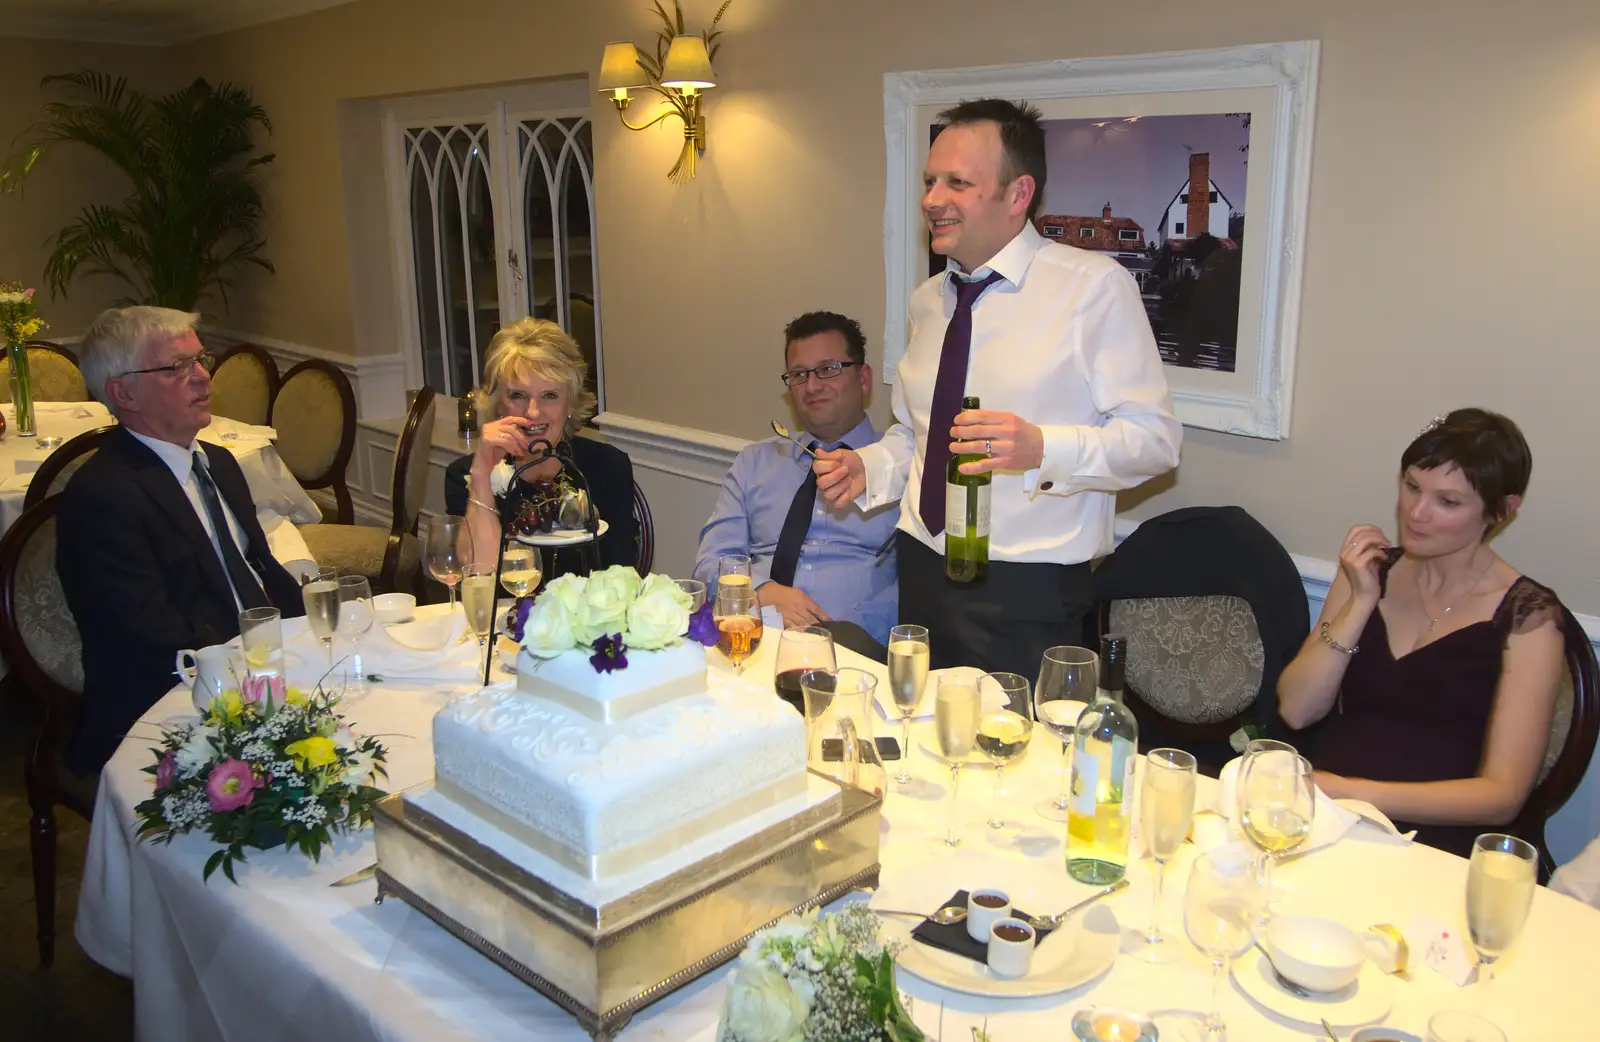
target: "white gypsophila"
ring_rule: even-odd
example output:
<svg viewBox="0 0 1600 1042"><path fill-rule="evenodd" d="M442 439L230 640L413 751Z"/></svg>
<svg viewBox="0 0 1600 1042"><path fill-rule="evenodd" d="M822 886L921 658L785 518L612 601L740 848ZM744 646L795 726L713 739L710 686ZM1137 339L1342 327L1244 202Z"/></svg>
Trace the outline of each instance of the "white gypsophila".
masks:
<svg viewBox="0 0 1600 1042"><path fill-rule="evenodd" d="M275 751L269 742L254 740L247 743L240 752L240 758L250 762L256 762L265 761L273 755Z"/></svg>
<svg viewBox="0 0 1600 1042"><path fill-rule="evenodd" d="M201 822L209 811L209 803L203 791L191 790L185 793L168 795L162 799L162 815L172 829L180 831Z"/></svg>

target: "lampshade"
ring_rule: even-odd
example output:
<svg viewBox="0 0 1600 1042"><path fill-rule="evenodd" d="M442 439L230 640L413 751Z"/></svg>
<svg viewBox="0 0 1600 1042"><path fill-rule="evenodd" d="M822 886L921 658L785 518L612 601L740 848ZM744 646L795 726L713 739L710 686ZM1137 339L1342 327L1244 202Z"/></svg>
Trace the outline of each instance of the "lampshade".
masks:
<svg viewBox="0 0 1600 1042"><path fill-rule="evenodd" d="M687 88L704 89L715 86L709 57L704 39L697 35L680 35L673 38L664 62L661 80L663 86L683 89Z"/></svg>
<svg viewBox="0 0 1600 1042"><path fill-rule="evenodd" d="M607 43L604 50L599 78L598 90L602 92L646 86L650 82L638 62L638 54L634 43L624 41Z"/></svg>

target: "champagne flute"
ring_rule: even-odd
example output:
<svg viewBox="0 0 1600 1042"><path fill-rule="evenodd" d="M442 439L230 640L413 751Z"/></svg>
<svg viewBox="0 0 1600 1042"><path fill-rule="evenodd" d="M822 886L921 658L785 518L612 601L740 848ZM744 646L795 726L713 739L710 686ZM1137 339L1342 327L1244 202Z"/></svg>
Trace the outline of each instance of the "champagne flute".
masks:
<svg viewBox="0 0 1600 1042"><path fill-rule="evenodd" d="M910 724L923 694L929 670L930 654L929 635L926 627L912 624L892 626L887 647L888 675L894 704L902 719L900 769L893 780L902 787L910 784L912 780L908 767L910 756Z"/></svg>
<svg viewBox="0 0 1600 1042"><path fill-rule="evenodd" d="M1095 698L1098 672L1098 656L1091 650L1074 646L1058 646L1047 649L1043 656L1034 692L1035 717L1062 745L1061 770L1061 787L1057 798L1042 801L1035 805L1036 813L1048 820L1065 823L1068 818L1071 756L1078 714Z"/></svg>
<svg viewBox="0 0 1600 1042"><path fill-rule="evenodd" d="M470 631L477 637L480 650L486 647L488 634L492 623L495 604L495 586L492 566L472 564L466 568L461 581L462 603Z"/></svg>
<svg viewBox="0 0 1600 1042"><path fill-rule="evenodd" d="M951 767L951 798L944 846L953 848L961 842L956 829L960 768L975 744L980 714L980 698L975 678L959 672L945 672L939 677L935 705L936 738L941 756Z"/></svg>
<svg viewBox="0 0 1600 1042"><path fill-rule="evenodd" d="M506 541L503 551L501 566L501 584L513 597L519 599L532 595L539 587L543 574L543 564L541 552L537 547L526 545L516 539Z"/></svg>
<svg viewBox="0 0 1600 1042"><path fill-rule="evenodd" d="M987 826L993 829L1003 828L1003 772L1006 765L1021 755L1027 747L1032 732L1031 687L1026 678L1014 673L991 673L979 678L980 716L976 737L976 746L995 766L994 797Z"/></svg>
<svg viewBox="0 0 1600 1042"><path fill-rule="evenodd" d="M1227 974L1228 961L1251 947L1254 927L1258 914L1260 889L1251 860L1226 848L1199 856L1192 867L1185 892L1184 921L1189 940L1213 963L1213 982L1211 1011L1206 1020L1208 1037L1217 1042L1226 1038L1225 1024L1221 1015L1222 983Z"/></svg>
<svg viewBox="0 0 1600 1042"><path fill-rule="evenodd" d="M1466 907L1470 939L1480 958L1482 986L1487 987L1493 975L1492 966L1517 939L1527 919L1536 887L1537 871L1537 851L1531 844L1509 835L1489 833L1476 837L1472 848L1467 882Z"/></svg>
<svg viewBox="0 0 1600 1042"><path fill-rule="evenodd" d="M674 581L678 587L690 596L691 602L690 609L691 613L698 611L706 602L706 587L704 582L692 579L680 579Z"/></svg>
<svg viewBox="0 0 1600 1042"><path fill-rule="evenodd" d="M838 668L832 633L824 628L816 626L781 630L776 654L774 683L778 696L805 715L805 703L801 681L801 675L810 670L820 670L831 674Z"/></svg>
<svg viewBox="0 0 1600 1042"><path fill-rule="evenodd" d="M306 618L311 632L321 641L327 652L328 668L333 669L333 638L337 628L340 612L339 589L334 569L322 569L302 586L302 595Z"/></svg>
<svg viewBox="0 0 1600 1042"><path fill-rule="evenodd" d="M749 555L736 554L720 557L718 561L718 570L717 589L711 596L720 597L724 589L744 588L753 590L751 566L753 561Z"/></svg>
<svg viewBox="0 0 1600 1042"><path fill-rule="evenodd" d="M374 615L370 585L366 576L348 575L336 579L339 597L340 611L337 626L337 632L351 641L353 652L352 667L355 679L354 685L359 691L365 688L364 667L361 652L361 641L373 625Z"/></svg>
<svg viewBox="0 0 1600 1042"><path fill-rule="evenodd" d="M1312 765L1291 747L1262 748L1248 754L1242 763L1237 784L1239 821L1244 834L1261 853L1260 878L1264 889L1271 885L1271 866L1273 859L1302 845L1310 833L1314 814L1316 790Z"/></svg>
<svg viewBox="0 0 1600 1042"><path fill-rule="evenodd" d="M763 624L754 592L749 585L720 587L713 611L713 617L719 631L718 647L733 665L735 675L742 675L743 664L758 649L763 633Z"/></svg>
<svg viewBox="0 0 1600 1042"><path fill-rule="evenodd" d="M470 532L463 517L456 515L441 515L428 519L425 535L424 553L427 570L433 578L447 586L450 614L454 613L457 585L463 578L468 563L472 558Z"/></svg>
<svg viewBox="0 0 1600 1042"><path fill-rule="evenodd" d="M1143 844L1156 862L1154 895L1150 925L1133 954L1147 962L1166 962L1176 956L1172 947L1165 944L1160 927L1161 904L1166 863L1175 855L1189 832L1195 802L1197 769L1196 757L1182 750L1162 748L1149 751L1146 757L1139 803Z"/></svg>

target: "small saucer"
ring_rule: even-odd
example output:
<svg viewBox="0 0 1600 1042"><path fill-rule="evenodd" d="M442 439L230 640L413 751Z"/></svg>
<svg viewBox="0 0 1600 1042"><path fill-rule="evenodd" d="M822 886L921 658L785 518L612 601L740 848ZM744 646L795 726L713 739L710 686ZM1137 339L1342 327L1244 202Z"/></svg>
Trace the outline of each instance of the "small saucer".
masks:
<svg viewBox="0 0 1600 1042"><path fill-rule="evenodd" d="M1356 980L1339 991L1313 994L1305 999L1292 994L1281 985L1265 955L1254 950L1233 962L1232 975L1242 991L1259 1006L1309 1026L1320 1027L1320 1020L1325 1019L1336 1028L1348 1028L1375 1023L1387 1015L1391 1009L1390 986L1383 973L1369 961L1365 963Z"/></svg>

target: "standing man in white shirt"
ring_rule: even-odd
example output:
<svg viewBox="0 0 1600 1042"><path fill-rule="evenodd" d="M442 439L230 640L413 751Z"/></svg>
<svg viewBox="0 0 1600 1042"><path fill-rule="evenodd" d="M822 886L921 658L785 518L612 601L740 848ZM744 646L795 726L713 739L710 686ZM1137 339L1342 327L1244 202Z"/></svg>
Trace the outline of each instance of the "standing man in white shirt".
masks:
<svg viewBox="0 0 1600 1042"><path fill-rule="evenodd" d="M1032 226L1046 180L1044 135L1037 109L997 99L964 102L940 114L946 127L933 142L924 175L923 209L934 251L949 258L946 271L919 286L910 300L910 336L891 395L896 422L874 446L818 453L818 488L834 507L854 501L865 510L897 500L902 504L898 535L900 619L929 627L934 667L968 665L1035 676L1045 648L1081 640L1083 618L1093 604L1089 561L1112 550L1115 493L1176 467L1181 436L1152 332L1133 277L1111 257L1047 241ZM945 465L952 453L983 453L987 458L961 467L967 473L992 472L990 566L985 581L958 585L943 577ZM979 396L982 409L958 412L963 395Z"/></svg>

